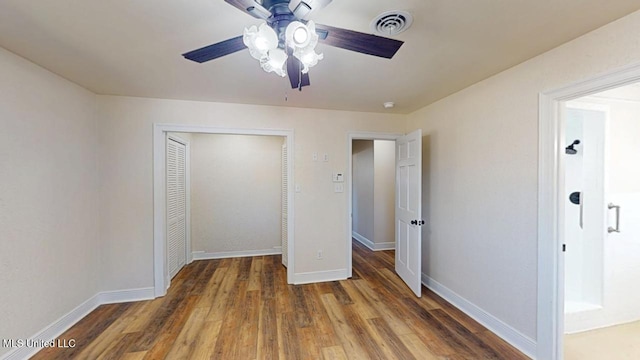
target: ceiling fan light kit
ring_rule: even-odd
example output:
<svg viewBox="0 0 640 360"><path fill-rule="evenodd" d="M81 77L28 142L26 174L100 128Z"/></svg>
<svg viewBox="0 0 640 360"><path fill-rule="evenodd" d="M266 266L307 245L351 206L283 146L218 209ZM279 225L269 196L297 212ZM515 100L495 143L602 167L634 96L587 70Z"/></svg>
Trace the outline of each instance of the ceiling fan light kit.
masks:
<svg viewBox="0 0 640 360"><path fill-rule="evenodd" d="M252 57L258 60L262 60L264 57L268 57L268 51L278 48L278 37L274 30L264 23L259 26L260 27L253 26L244 29L243 41L249 50Z"/></svg>
<svg viewBox="0 0 640 360"><path fill-rule="evenodd" d="M270 27L267 23L262 23L258 28L254 25L244 29L243 42L249 50L252 57L259 61L264 71L269 72L273 72L282 77L286 76L286 71L285 66L288 56L287 52L296 57L302 64L300 71L305 74L323 58L323 55L315 52L315 46L317 45L319 37L316 32L314 21L309 21L306 25L298 21L293 21L287 25L285 32L285 40L284 44L279 41L279 37L275 30Z"/></svg>
<svg viewBox="0 0 640 360"><path fill-rule="evenodd" d="M319 36L316 32L315 22L309 20L306 25L299 21L295 21L288 24L285 34L286 46L292 50L292 55L296 57L301 62L302 66L301 72L304 74L308 73L309 69L317 64L319 60L323 59L323 54L319 54L315 52L315 48L318 43Z"/></svg>
<svg viewBox="0 0 640 360"><path fill-rule="evenodd" d="M273 72L282 77L288 76L292 87L302 91L302 87L310 85L308 71L324 58L322 53L317 53L315 49L318 43L375 56L391 59L402 45L403 41L324 25L317 25L307 17L328 4L333 0L224 0L225 2L254 17L266 21L258 26L254 25L244 29L243 35L182 54L187 59L200 63L212 60L248 48L252 57L258 60L263 70L267 72Z"/></svg>

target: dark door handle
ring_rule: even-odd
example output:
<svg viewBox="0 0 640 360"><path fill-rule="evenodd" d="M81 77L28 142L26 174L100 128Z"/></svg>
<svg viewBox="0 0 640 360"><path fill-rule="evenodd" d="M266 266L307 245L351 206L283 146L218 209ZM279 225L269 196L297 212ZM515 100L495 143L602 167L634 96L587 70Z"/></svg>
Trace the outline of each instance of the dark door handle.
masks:
<svg viewBox="0 0 640 360"><path fill-rule="evenodd" d="M416 220L411 220L411 224L414 225L418 225L418 221Z"/></svg>

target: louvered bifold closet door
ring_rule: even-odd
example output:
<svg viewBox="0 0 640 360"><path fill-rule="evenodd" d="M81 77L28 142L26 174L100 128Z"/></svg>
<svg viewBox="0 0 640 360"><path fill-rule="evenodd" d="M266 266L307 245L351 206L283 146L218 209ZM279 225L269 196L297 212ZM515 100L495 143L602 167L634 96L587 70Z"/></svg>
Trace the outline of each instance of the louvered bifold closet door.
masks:
<svg viewBox="0 0 640 360"><path fill-rule="evenodd" d="M167 139L167 159L166 163L167 175L166 183L167 193L167 235L168 265L170 278L173 278L186 263L186 146L171 139Z"/></svg>
<svg viewBox="0 0 640 360"><path fill-rule="evenodd" d="M287 147L286 143L282 145L282 188L281 192L282 196L281 207L282 207L281 226L281 231L282 263L285 267L288 266L288 156Z"/></svg>

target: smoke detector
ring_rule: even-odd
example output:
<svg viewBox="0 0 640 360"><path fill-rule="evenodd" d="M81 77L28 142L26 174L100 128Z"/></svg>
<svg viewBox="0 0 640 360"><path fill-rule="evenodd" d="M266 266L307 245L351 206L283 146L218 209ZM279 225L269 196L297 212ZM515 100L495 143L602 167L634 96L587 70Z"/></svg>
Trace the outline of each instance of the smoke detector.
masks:
<svg viewBox="0 0 640 360"><path fill-rule="evenodd" d="M411 14L405 11L397 10L383 12L371 21L370 27L373 33L384 36L393 36L401 33L407 30L411 25L413 21L413 18Z"/></svg>

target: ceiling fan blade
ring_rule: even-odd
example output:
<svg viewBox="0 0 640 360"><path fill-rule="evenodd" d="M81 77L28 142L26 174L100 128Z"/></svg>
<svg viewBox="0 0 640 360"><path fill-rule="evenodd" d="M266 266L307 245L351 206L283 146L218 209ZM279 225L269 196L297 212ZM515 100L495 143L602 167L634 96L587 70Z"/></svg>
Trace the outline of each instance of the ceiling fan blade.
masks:
<svg viewBox="0 0 640 360"><path fill-rule="evenodd" d="M291 0L289 4L289 8L295 16L299 19L308 19L311 14L327 6L333 0Z"/></svg>
<svg viewBox="0 0 640 360"><path fill-rule="evenodd" d="M256 18L265 20L271 16L271 12L258 3L254 0L223 0L226 2L244 12Z"/></svg>
<svg viewBox="0 0 640 360"><path fill-rule="evenodd" d="M241 50L245 49L246 47L243 41L243 36L239 36L224 41L197 49L186 53L182 55L185 58L196 62L201 63L215 59Z"/></svg>
<svg viewBox="0 0 640 360"><path fill-rule="evenodd" d="M310 86L309 73L303 74L301 73L302 65L299 59L291 55L287 60L287 74L288 74L292 89L300 89L305 86Z"/></svg>
<svg viewBox="0 0 640 360"><path fill-rule="evenodd" d="M340 28L331 27L326 25L316 24L316 29L322 43L332 46L375 56L391 59L397 52L404 42L397 40Z"/></svg>

